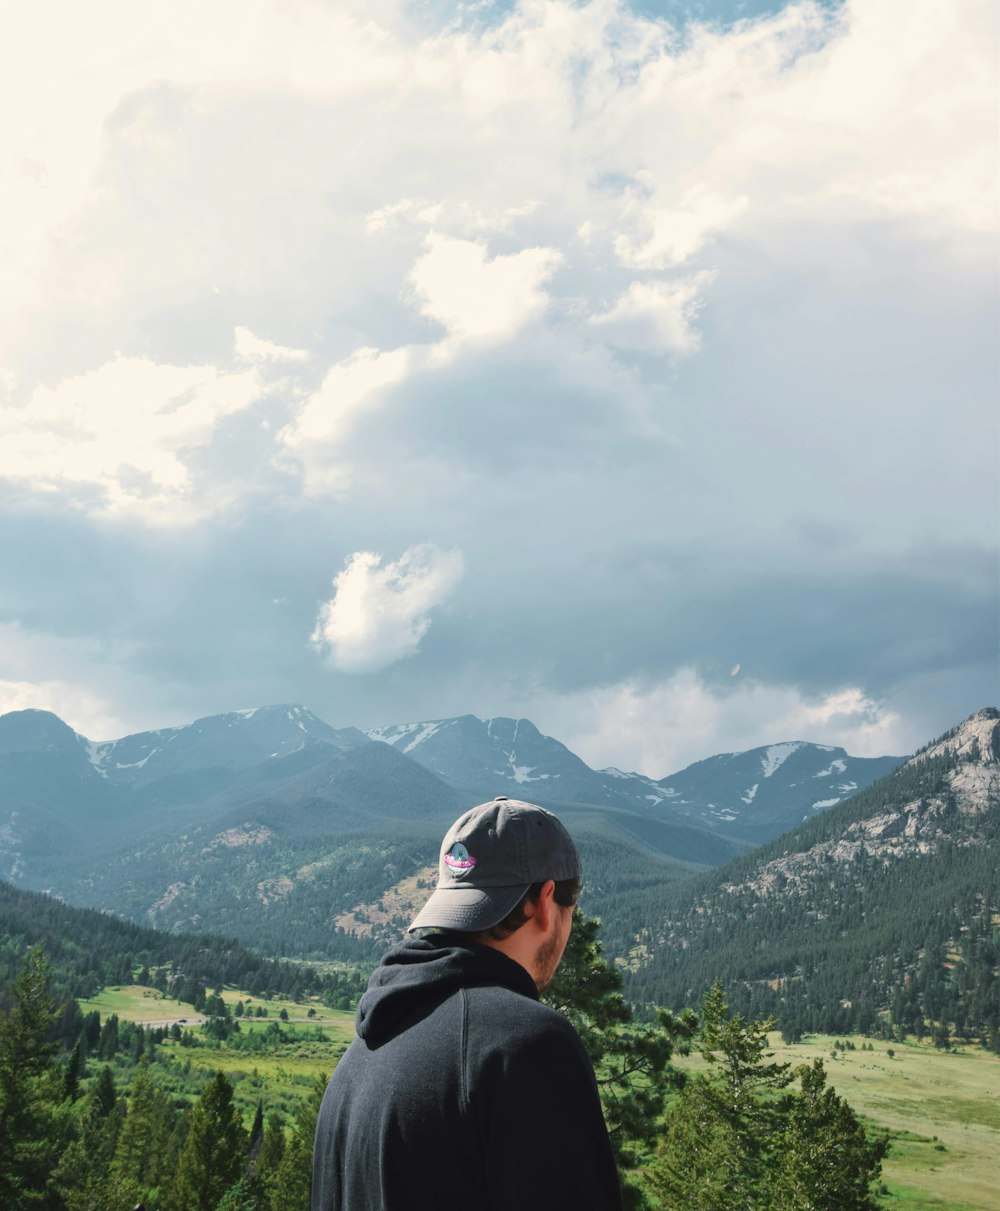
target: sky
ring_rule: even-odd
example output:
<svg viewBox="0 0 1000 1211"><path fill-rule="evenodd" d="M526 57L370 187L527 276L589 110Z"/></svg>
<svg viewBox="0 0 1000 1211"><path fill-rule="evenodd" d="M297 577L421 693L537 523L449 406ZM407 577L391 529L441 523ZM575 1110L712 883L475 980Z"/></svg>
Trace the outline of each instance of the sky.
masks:
<svg viewBox="0 0 1000 1211"><path fill-rule="evenodd" d="M703 756L796 738L843 746L858 756L910 752L998 695L998 359L997 8L987 0L846 0L841 4L666 0L447 4L444 0L176 0L171 4L40 2L21 7L1 57L0 179L0 710L48 708L93 740L268 703L301 702L335 726L368 726L465 714L525 716L590 762L664 776Z"/></svg>

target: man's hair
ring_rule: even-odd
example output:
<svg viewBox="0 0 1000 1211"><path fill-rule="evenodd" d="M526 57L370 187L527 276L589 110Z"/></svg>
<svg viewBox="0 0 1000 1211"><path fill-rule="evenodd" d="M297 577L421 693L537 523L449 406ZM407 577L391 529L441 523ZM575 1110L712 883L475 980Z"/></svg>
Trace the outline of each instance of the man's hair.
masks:
<svg viewBox="0 0 1000 1211"><path fill-rule="evenodd" d="M529 887L515 907L499 922L482 933L498 941L502 941L514 933L529 920L524 907L528 901L538 901L544 882L536 882ZM559 906L571 908L576 905L581 889L581 881L579 877L570 879L555 881L553 898Z"/></svg>

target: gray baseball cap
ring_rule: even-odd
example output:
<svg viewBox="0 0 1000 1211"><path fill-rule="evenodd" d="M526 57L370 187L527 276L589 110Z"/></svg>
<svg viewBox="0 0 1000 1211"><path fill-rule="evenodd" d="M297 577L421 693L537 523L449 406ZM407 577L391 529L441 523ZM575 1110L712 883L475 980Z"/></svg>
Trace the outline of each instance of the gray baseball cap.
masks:
<svg viewBox="0 0 1000 1211"><path fill-rule="evenodd" d="M437 928L476 932L491 928L509 914L533 883L579 878L582 870L579 854L568 832L555 815L538 805L502 797L474 807L458 819L448 831L441 845L438 886L408 929Z"/></svg>

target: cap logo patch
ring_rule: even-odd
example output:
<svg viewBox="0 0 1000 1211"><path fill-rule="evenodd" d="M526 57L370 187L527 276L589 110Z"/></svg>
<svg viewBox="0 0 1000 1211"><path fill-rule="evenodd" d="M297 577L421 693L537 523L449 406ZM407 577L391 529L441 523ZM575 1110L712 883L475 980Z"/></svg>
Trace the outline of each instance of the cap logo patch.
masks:
<svg viewBox="0 0 1000 1211"><path fill-rule="evenodd" d="M444 855L444 862L456 875L465 873L475 867L477 859L469 854L466 848L462 843L456 842L448 853Z"/></svg>

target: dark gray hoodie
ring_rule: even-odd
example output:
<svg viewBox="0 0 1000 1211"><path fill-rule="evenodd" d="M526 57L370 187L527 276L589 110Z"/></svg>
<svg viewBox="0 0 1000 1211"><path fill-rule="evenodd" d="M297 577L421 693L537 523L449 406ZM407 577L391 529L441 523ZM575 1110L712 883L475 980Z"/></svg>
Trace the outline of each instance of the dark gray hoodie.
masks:
<svg viewBox="0 0 1000 1211"><path fill-rule="evenodd" d="M534 983L523 967L500 952L449 934L409 941L387 953L359 1004L356 1038L334 1071L319 1114L314 1157L312 1211L571 1211L618 1211L620 1203L617 1177L590 1062L572 1026L557 1012L539 1003Z"/></svg>

